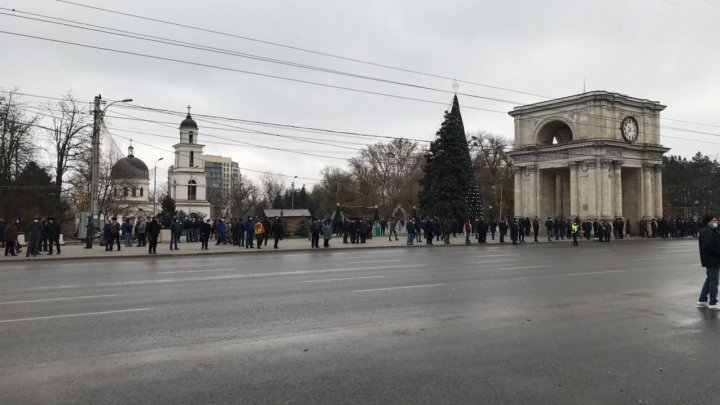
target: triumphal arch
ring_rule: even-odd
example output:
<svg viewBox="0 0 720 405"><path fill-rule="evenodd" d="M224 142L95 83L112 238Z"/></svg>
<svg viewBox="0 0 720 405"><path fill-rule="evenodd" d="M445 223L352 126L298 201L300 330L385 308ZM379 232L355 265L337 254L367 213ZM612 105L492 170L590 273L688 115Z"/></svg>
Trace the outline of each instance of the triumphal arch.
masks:
<svg viewBox="0 0 720 405"><path fill-rule="evenodd" d="M604 91L594 91L576 95L518 107L508 113L515 119L514 149L510 154L513 160L515 217L549 217L613 219L619 217L631 220L635 228L640 218L662 217L662 155L669 150L660 144L660 113L666 107L657 102Z"/></svg>

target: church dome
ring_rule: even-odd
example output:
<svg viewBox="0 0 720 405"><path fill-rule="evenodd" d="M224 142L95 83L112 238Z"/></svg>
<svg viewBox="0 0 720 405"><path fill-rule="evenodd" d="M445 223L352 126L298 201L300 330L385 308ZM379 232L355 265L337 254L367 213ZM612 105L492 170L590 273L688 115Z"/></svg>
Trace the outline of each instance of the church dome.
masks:
<svg viewBox="0 0 720 405"><path fill-rule="evenodd" d="M127 157L123 158L116 162L111 171L111 177L115 179L148 180L149 178L149 172L148 168L144 162L133 155L132 145L129 149L129 154Z"/></svg>
<svg viewBox="0 0 720 405"><path fill-rule="evenodd" d="M181 122L180 126L181 130L183 128L187 128L198 129L197 123L193 120L190 114L186 115L186 119Z"/></svg>

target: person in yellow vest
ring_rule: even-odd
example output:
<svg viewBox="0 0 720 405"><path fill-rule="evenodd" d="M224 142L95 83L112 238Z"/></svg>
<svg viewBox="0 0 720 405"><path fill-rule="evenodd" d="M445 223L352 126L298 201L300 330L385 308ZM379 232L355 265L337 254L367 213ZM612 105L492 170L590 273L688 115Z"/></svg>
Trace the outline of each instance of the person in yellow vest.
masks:
<svg viewBox="0 0 720 405"><path fill-rule="evenodd" d="M573 240L573 246L578 246L578 242L577 239L580 226L579 222L579 218L576 218L572 224L571 227L571 232Z"/></svg>
<svg viewBox="0 0 720 405"><path fill-rule="evenodd" d="M254 231L257 242L257 248L261 250L261 244L265 236L266 232L266 230L260 218L258 217L254 226Z"/></svg>

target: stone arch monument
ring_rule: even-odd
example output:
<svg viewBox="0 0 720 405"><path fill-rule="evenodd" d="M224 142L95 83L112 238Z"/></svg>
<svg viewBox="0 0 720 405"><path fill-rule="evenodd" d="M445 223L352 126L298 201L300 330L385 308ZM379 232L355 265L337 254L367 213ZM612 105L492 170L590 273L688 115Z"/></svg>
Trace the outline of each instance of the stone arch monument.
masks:
<svg viewBox="0 0 720 405"><path fill-rule="evenodd" d="M618 217L630 219L635 229L640 218L662 217L662 157L669 150L660 144L660 113L666 107L657 102L604 91L594 91L578 95L517 107L509 113L515 120L515 149L510 153L514 166L515 217L551 217L612 219Z"/></svg>

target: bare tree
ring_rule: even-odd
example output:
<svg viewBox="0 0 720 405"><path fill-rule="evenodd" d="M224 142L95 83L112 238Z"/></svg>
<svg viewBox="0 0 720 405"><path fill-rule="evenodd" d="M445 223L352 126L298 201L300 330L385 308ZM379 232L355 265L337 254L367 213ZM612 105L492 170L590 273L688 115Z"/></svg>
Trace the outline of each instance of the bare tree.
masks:
<svg viewBox="0 0 720 405"><path fill-rule="evenodd" d="M29 116L25 111L22 104L17 99L15 90L8 92L0 92L0 217L5 215L13 202L12 194L8 188L18 177L24 169L33 159L37 148L36 144L32 139L34 129L38 120L37 116Z"/></svg>
<svg viewBox="0 0 720 405"><path fill-rule="evenodd" d="M497 207L501 204L505 207L512 207L514 197L513 190L513 176L511 172L512 162L507 153L512 147L512 143L506 138L502 136L483 131L479 131L470 137L469 145L475 174L485 205ZM495 218L494 211L489 213L489 217Z"/></svg>
<svg viewBox="0 0 720 405"><path fill-rule="evenodd" d="M239 175L236 179L233 179L233 184L230 199L231 197L232 217L239 218L252 214L262 207L263 203L263 197L258 187L251 181Z"/></svg>
<svg viewBox="0 0 720 405"><path fill-rule="evenodd" d="M400 202L399 195L409 187L413 187L413 181L417 173L419 152L417 143L402 138L398 138L389 143L380 143L369 146L361 151L359 156L352 159L349 164L352 174L358 185L359 191L364 197L356 202L360 205L371 206L377 205L385 207L393 207Z"/></svg>
<svg viewBox="0 0 720 405"><path fill-rule="evenodd" d="M22 104L17 99L16 90L8 92L0 92L0 183L7 184L16 177L29 162L33 160L37 147L32 140L33 130L38 120L38 116L27 116Z"/></svg>
<svg viewBox="0 0 720 405"><path fill-rule="evenodd" d="M266 173L260 179L265 201L265 205L270 208L270 206L277 195L282 195L285 188L284 177L276 174L272 174Z"/></svg>
<svg viewBox="0 0 720 405"><path fill-rule="evenodd" d="M91 146L91 121L89 115L83 113L81 104L69 93L55 104L48 103L45 107L50 118L51 127L47 129L53 144L55 156L55 182L58 192L62 189L64 177L67 173L78 169L80 163L85 162Z"/></svg>

